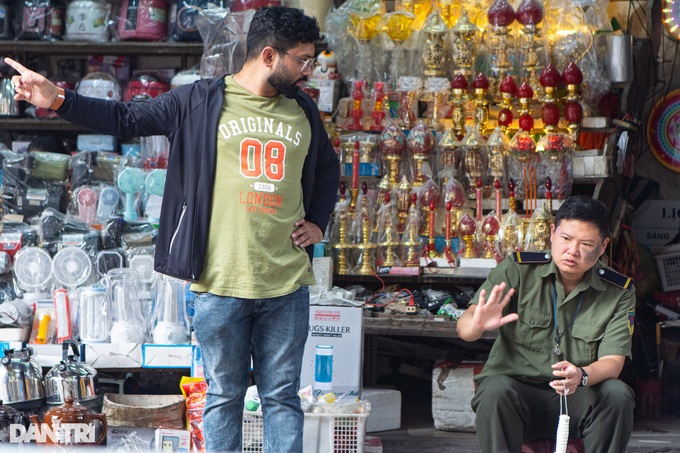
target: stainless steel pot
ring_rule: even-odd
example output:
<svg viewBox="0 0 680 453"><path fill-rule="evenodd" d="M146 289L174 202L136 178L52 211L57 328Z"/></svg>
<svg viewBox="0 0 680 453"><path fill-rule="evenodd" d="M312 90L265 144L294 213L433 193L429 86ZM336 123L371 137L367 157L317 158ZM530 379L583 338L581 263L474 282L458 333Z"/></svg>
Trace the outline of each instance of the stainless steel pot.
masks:
<svg viewBox="0 0 680 453"><path fill-rule="evenodd" d="M42 369L31 357L33 353L32 348L24 348L20 350L9 349L4 351L4 355L0 361L0 400L3 400L5 404L19 409L34 407L40 407L44 402L44 386L42 378Z"/></svg>
<svg viewBox="0 0 680 453"><path fill-rule="evenodd" d="M15 92L14 87L11 81L11 78L0 78L0 116L22 116L22 111L20 103L14 99Z"/></svg>
<svg viewBox="0 0 680 453"><path fill-rule="evenodd" d="M44 378L46 403L52 405L59 405L64 404L66 399L75 398L82 404L87 406L91 403L97 404L101 402L100 390L97 373L95 369L81 360L78 346L73 341L65 341L62 345L62 360L48 371ZM74 355L69 355L69 346L72 350Z"/></svg>

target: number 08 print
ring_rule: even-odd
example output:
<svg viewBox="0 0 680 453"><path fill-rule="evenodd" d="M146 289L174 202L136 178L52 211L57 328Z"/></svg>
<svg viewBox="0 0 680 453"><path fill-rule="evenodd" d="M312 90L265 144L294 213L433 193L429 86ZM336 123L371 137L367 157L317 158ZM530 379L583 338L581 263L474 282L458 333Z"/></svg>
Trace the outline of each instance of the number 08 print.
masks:
<svg viewBox="0 0 680 453"><path fill-rule="evenodd" d="M286 147L281 141L275 140L271 140L264 144L259 140L251 138L245 138L240 145L240 171L243 177L257 179L263 175L271 181L280 181L284 179L285 173L285 165Z"/></svg>

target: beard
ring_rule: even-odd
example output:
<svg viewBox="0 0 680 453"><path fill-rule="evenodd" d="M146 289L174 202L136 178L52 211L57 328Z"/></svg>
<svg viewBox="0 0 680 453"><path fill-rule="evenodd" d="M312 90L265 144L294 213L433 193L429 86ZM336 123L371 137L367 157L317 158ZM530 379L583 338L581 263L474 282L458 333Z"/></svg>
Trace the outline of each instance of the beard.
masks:
<svg viewBox="0 0 680 453"><path fill-rule="evenodd" d="M276 71L267 79L268 84L286 97L289 98L294 98L300 88L297 85L298 82L307 80L307 78L303 76L296 78L287 73L279 64Z"/></svg>

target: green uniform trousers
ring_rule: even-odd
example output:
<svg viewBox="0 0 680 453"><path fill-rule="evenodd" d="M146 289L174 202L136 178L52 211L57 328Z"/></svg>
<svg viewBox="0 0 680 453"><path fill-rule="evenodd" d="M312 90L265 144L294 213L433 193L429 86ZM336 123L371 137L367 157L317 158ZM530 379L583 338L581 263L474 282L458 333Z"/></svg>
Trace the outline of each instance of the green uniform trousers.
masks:
<svg viewBox="0 0 680 453"><path fill-rule="evenodd" d="M506 376L498 375L486 377L479 381L476 393L471 403L476 415L477 434L483 453L521 453L523 441L544 438L555 439L560 411L560 396L548 385L537 386L523 383ZM624 453L633 427L634 391L621 380L607 380L597 385L580 388L567 398L567 407L570 418L569 438L583 438L586 453Z"/></svg>

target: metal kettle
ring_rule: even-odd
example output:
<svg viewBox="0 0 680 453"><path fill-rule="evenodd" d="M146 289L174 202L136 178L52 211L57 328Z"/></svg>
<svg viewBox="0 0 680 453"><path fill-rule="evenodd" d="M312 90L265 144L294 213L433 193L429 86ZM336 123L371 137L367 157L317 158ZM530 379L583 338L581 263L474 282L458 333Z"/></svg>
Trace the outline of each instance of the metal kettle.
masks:
<svg viewBox="0 0 680 453"><path fill-rule="evenodd" d="M33 354L32 348L23 348L20 350L9 349L4 351L4 355L0 360L0 400L4 400L5 404L21 410L38 408L44 404L44 386L42 378L42 370L38 363L31 358Z"/></svg>
<svg viewBox="0 0 680 453"><path fill-rule="evenodd" d="M0 78L0 116L22 116L22 110L20 102L14 99L15 91L10 77Z"/></svg>
<svg viewBox="0 0 680 453"><path fill-rule="evenodd" d="M62 345L62 360L47 372L44 378L46 404L51 405L60 405L65 403L67 399L74 398L82 405L97 412L101 411L102 399L97 372L93 367L80 360L80 355L78 347L74 341L65 341ZM69 355L69 347L73 350L73 355Z"/></svg>

